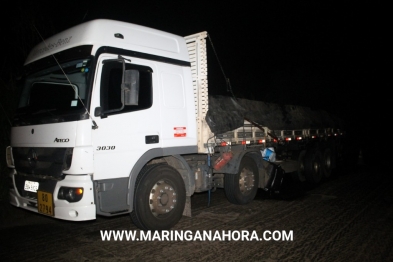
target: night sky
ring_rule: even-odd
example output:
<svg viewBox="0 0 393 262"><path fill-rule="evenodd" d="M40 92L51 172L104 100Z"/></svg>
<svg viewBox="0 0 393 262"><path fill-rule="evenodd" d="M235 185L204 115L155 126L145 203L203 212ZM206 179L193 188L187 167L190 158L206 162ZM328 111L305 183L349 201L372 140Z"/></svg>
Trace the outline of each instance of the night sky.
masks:
<svg viewBox="0 0 393 262"><path fill-rule="evenodd" d="M33 23L44 38L85 21L100 18L113 19L142 25L184 36L203 31L208 31L226 75L230 80L233 92L237 97L284 104L300 105L325 110L344 118L350 125L350 130L361 130L362 134L371 131L373 124L380 123L381 114L391 100L386 93L387 85L383 82L381 70L386 66L382 63L388 58L383 48L385 41L387 17L383 14L386 7L354 1L239 1L232 4L225 2L218 4L200 1L104 1L67 1L61 2L46 1L39 2L34 1L27 3L10 3L10 10L2 10L8 14L2 17L3 44L8 35L12 41L7 41L6 55L2 68L2 80L7 83L10 77L17 77L28 51L40 40L32 26ZM208 50L209 63L208 74L210 92L214 94L230 95L227 91L226 83L210 46Z"/></svg>

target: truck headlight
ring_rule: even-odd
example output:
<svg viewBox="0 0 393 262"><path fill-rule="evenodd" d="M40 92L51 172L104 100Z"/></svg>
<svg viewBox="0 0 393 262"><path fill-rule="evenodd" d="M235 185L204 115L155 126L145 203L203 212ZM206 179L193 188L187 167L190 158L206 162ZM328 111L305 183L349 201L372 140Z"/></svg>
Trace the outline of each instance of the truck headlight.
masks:
<svg viewBox="0 0 393 262"><path fill-rule="evenodd" d="M65 187L61 187L59 190L58 195L58 199L66 200L69 202L77 202L81 200L83 196L83 188L77 188Z"/></svg>
<svg viewBox="0 0 393 262"><path fill-rule="evenodd" d="M9 145L6 149L6 158L7 166L10 168L15 168L14 163L14 161L12 153L12 147L10 146Z"/></svg>

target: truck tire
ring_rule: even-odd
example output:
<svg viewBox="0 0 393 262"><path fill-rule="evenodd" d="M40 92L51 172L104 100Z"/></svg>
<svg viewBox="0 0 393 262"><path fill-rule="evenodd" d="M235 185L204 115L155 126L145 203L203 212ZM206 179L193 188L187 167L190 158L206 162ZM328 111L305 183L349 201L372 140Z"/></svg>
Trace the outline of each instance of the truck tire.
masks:
<svg viewBox="0 0 393 262"><path fill-rule="evenodd" d="M332 154L330 148L325 148L324 153L323 151L322 162L322 171L323 175L325 178L329 178L330 177L332 172L333 164Z"/></svg>
<svg viewBox="0 0 393 262"><path fill-rule="evenodd" d="M320 150L316 149L310 149L312 150L307 150L304 161L304 165L306 180L308 182L312 185L315 185L319 183L322 179L322 173L321 166L322 156Z"/></svg>
<svg viewBox="0 0 393 262"><path fill-rule="evenodd" d="M305 171L305 167L304 165L305 161L306 150L301 150L299 154L297 158L297 159L299 163L299 169L297 173L298 174L298 178L300 182L305 182L306 180Z"/></svg>
<svg viewBox="0 0 393 262"><path fill-rule="evenodd" d="M257 193L258 189L259 181L259 175L258 168L254 160L250 157L244 156L241 161L238 174L226 174L224 180L224 188L227 198L231 203L241 205L247 204L251 202L255 197Z"/></svg>
<svg viewBox="0 0 393 262"><path fill-rule="evenodd" d="M169 165L163 164L155 164L144 167L137 178L135 186L134 201L133 211L131 213L132 220L136 226L144 230L167 230L174 226L181 218L184 210L186 198L186 193L184 181L178 171Z"/></svg>

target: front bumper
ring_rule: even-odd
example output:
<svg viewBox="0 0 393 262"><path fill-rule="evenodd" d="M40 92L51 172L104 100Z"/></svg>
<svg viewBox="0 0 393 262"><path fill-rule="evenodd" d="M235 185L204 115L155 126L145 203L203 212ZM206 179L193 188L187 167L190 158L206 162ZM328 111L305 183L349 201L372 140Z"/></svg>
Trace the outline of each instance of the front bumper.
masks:
<svg viewBox="0 0 393 262"><path fill-rule="evenodd" d="M53 197L54 214L54 218L73 221L79 221L92 220L96 219L96 206L94 200L94 193L93 182L90 175L67 175L62 181L51 181L54 185L53 189L50 190ZM15 206L38 213L37 202L36 196L29 194L31 195L22 196L18 190L15 182L17 174L14 170L11 176L13 186L10 190L10 203ZM77 202L71 203L66 200L58 199L57 196L61 186L66 187L82 187L84 190L83 196L81 200ZM45 183L41 181L38 190L41 190ZM32 180L30 177L28 180ZM45 191L49 191L46 188Z"/></svg>

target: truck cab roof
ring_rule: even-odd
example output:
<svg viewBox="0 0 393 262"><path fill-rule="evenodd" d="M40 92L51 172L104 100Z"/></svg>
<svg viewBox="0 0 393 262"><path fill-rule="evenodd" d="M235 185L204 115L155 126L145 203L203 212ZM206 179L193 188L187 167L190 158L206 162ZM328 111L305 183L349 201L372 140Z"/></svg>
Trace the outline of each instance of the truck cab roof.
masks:
<svg viewBox="0 0 393 262"><path fill-rule="evenodd" d="M25 61L25 65L45 57L65 50L71 48L84 45L92 45L92 55L94 55L98 49L103 46L108 46L140 52L188 62L189 58L187 47L183 37L166 32L135 24L112 20L104 19L96 19L81 24L61 32L45 40L34 47Z"/></svg>

